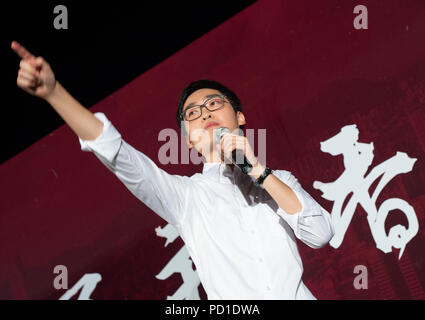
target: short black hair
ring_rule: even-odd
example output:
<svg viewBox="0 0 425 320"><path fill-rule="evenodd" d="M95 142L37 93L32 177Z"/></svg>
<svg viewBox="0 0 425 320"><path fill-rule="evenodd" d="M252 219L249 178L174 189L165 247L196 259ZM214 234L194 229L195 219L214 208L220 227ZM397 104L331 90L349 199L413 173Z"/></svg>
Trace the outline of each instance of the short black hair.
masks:
<svg viewBox="0 0 425 320"><path fill-rule="evenodd" d="M234 92L224 85L216 81L207 79L201 79L192 82L184 88L181 94L179 99L177 112L176 116L177 124L180 130L186 135L184 128L180 126L182 120L182 113L184 105L188 97L194 92L200 89L206 89L204 88L214 89L225 95L231 104L235 112L239 111L242 112L242 108L240 100ZM245 126L241 124L240 128L243 130Z"/></svg>

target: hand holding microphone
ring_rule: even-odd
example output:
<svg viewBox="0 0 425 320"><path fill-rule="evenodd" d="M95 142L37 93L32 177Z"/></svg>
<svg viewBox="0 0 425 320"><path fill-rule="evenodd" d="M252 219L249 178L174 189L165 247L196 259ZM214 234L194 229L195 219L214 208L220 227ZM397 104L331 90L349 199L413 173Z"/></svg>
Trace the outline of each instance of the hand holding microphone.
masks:
<svg viewBox="0 0 425 320"><path fill-rule="evenodd" d="M231 159L233 163L239 167L245 174L249 174L255 177L257 173L261 174L265 167L260 164L255 156L250 144L246 137L231 133L230 129L225 127L221 127L214 130L214 137L215 143L219 145L219 150L224 153L224 155L227 159Z"/></svg>

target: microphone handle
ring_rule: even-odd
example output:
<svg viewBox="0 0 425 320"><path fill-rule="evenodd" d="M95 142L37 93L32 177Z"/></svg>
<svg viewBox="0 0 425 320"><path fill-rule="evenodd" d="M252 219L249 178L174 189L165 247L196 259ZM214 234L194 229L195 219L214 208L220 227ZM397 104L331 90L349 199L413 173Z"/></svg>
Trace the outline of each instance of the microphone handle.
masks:
<svg viewBox="0 0 425 320"><path fill-rule="evenodd" d="M243 150L237 149L236 149L232 151L232 157L233 163L237 165L241 170L243 173L247 174L252 170L252 166L250 162L248 161L243 153ZM242 159L243 156L243 163L237 163L237 159Z"/></svg>

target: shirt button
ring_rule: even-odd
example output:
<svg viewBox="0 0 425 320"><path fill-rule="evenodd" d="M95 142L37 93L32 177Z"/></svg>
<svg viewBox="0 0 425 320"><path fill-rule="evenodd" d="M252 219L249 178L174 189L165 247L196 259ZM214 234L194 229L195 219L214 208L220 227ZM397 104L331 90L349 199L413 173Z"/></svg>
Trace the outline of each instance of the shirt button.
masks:
<svg viewBox="0 0 425 320"><path fill-rule="evenodd" d="M271 290L270 286L267 286L266 288L269 292Z"/></svg>
<svg viewBox="0 0 425 320"><path fill-rule="evenodd" d="M251 230L251 234L253 234L254 236L255 232L252 228Z"/></svg>
<svg viewBox="0 0 425 320"><path fill-rule="evenodd" d="M263 259L261 258L259 258L259 262L263 262Z"/></svg>

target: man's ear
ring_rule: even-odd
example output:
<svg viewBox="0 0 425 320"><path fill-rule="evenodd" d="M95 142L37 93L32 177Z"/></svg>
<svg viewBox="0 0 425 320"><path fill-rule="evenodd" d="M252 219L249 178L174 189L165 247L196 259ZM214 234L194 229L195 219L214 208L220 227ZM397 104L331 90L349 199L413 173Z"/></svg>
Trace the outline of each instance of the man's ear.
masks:
<svg viewBox="0 0 425 320"><path fill-rule="evenodd" d="M188 135L185 135L185 139L189 149L192 149L194 145L193 145L192 141L191 143Z"/></svg>
<svg viewBox="0 0 425 320"><path fill-rule="evenodd" d="M239 126L247 124L246 123L246 121L244 115L241 111L237 111L237 118L238 124Z"/></svg>
<svg viewBox="0 0 425 320"><path fill-rule="evenodd" d="M182 132L183 136L184 135L186 143L187 143L189 149L191 149L195 146L194 145L190 140L189 135L189 126L183 121L182 120L181 125L184 126L184 133Z"/></svg>

